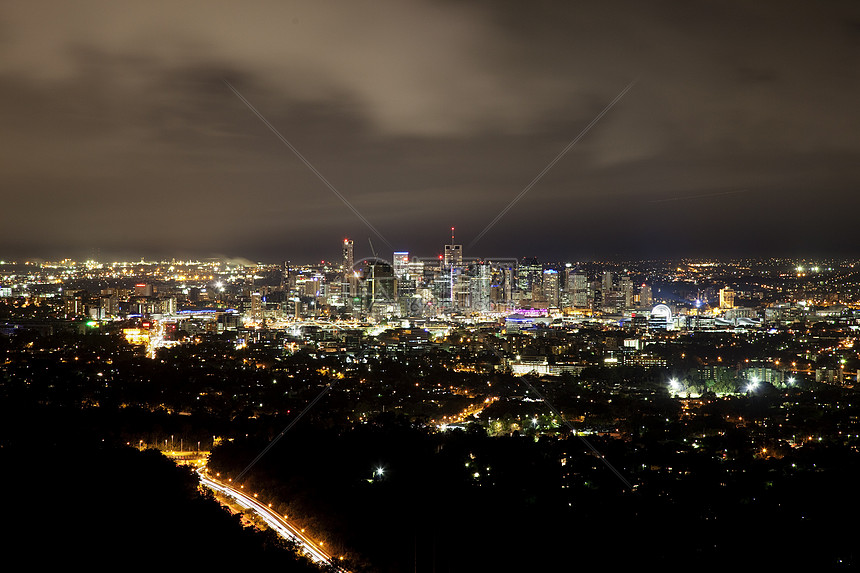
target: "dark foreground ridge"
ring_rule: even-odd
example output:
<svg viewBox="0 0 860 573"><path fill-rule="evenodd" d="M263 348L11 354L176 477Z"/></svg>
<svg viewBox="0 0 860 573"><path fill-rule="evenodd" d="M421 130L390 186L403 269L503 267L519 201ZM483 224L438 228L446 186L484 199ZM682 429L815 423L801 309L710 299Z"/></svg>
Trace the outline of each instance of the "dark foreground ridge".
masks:
<svg viewBox="0 0 860 573"><path fill-rule="evenodd" d="M44 407L19 409L3 408L1 459L6 513L9 527L4 535L4 558L8 564L21 561L38 570L48 566L78 566L103 570L130 570L145 566L172 569L176 567L212 567L222 571L225 566L273 566L288 572L320 572L318 568L293 553L287 544L271 532L261 532L242 525L239 514L232 515L205 490L199 490L197 477L189 468L177 466L155 449L143 451L96 437L113 433L113 429L103 427L104 422L121 425L120 418Z"/></svg>

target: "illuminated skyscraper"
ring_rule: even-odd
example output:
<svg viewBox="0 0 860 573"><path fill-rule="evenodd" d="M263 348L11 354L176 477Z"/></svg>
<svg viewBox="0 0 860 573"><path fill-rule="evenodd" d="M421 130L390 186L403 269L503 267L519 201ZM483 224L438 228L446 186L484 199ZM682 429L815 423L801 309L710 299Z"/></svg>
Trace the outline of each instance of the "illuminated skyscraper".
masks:
<svg viewBox="0 0 860 573"><path fill-rule="evenodd" d="M393 267L395 278L401 280L408 272L409 256L409 252L394 252L393 257Z"/></svg>
<svg viewBox="0 0 860 573"><path fill-rule="evenodd" d="M567 288L572 306L579 308L586 308L589 306L588 301L589 287L587 275L581 272L569 272L567 279Z"/></svg>
<svg viewBox="0 0 860 573"><path fill-rule="evenodd" d="M735 291L731 287L727 286L719 291L720 299L720 309L730 309L734 307Z"/></svg>
<svg viewBox="0 0 860 573"><path fill-rule="evenodd" d="M462 266L463 259L462 252L462 245L448 244L450 245L445 245L445 249L443 262L446 267L455 266Z"/></svg>
<svg viewBox="0 0 860 573"><path fill-rule="evenodd" d="M343 279L341 289L344 298L348 309L352 309L353 298L357 293L357 282L353 272L354 264L354 244L352 240L348 239L344 239L343 244L343 260L342 265Z"/></svg>
<svg viewBox="0 0 860 573"><path fill-rule="evenodd" d="M642 284L639 292L640 300L639 305L643 308L651 308L653 302L652 291L651 287L646 284Z"/></svg>
<svg viewBox="0 0 860 573"><path fill-rule="evenodd" d="M485 264L477 264L474 268L474 275L470 280L470 293L471 307L473 311L483 312L489 310L490 300L490 266Z"/></svg>
<svg viewBox="0 0 860 573"><path fill-rule="evenodd" d="M260 292L252 292L251 295L251 317L254 322L261 323L263 319L263 302L264 300Z"/></svg>
<svg viewBox="0 0 860 573"><path fill-rule="evenodd" d="M451 244L445 245L443 262L445 267L461 267L463 262L463 256L462 245L454 244L454 229L452 226L451 231Z"/></svg>
<svg viewBox="0 0 860 573"><path fill-rule="evenodd" d="M344 239L343 244L343 267L342 269L344 273L351 273L353 269L354 265L354 244L352 240L348 239Z"/></svg>
<svg viewBox="0 0 860 573"><path fill-rule="evenodd" d="M542 266L536 257L529 259L523 259L517 267L517 289L521 291L528 292L534 291L535 285L539 285L541 282Z"/></svg>
<svg viewBox="0 0 860 573"><path fill-rule="evenodd" d="M634 294L633 293L633 284L631 279L625 276L620 279L618 288L623 298L623 309L628 309L633 307Z"/></svg>
<svg viewBox="0 0 860 573"><path fill-rule="evenodd" d="M614 278L612 271L604 271L602 277L602 289L605 293L609 291L613 288Z"/></svg>
<svg viewBox="0 0 860 573"><path fill-rule="evenodd" d="M559 275L557 271L552 269L543 270L543 282L542 280L543 295L551 307L559 307Z"/></svg>
<svg viewBox="0 0 860 573"><path fill-rule="evenodd" d="M514 287L514 282L515 272L512 267L507 267L503 269L504 285L504 303L511 303Z"/></svg>

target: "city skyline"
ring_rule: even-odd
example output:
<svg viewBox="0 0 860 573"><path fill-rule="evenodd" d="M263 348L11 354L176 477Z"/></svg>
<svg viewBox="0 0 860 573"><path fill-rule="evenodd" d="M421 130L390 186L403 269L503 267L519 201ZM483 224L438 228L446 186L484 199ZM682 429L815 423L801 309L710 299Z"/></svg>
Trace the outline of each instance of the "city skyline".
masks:
<svg viewBox="0 0 860 573"><path fill-rule="evenodd" d="M846 1L821 5L727 2L645 7L632 2L561 6L413 1L393 3L211 5L152 3L118 7L94 3L14 5L0 19L6 56L0 66L3 104L1 258L242 258L259 261L337 259L337 242L348 236L356 242L356 256L376 250L383 259L402 249L427 257L439 254L453 225L465 256L538 256L545 260L590 260L606 257L643 257L767 255L793 257L858 255L850 236L860 199L858 91L857 6ZM287 148L261 119L269 123L294 149Z"/></svg>

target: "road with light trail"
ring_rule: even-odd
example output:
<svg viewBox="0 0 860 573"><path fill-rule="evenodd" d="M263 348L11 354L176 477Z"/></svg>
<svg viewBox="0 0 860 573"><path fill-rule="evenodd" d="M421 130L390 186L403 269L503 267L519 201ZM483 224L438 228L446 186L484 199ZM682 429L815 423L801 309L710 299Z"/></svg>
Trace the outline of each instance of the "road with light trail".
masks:
<svg viewBox="0 0 860 573"><path fill-rule="evenodd" d="M300 530L285 520L284 517L256 499L253 495L249 495L240 489L235 488L231 484L223 482L208 475L204 467L196 470L203 485L221 494L231 498L235 503L244 508L249 508L256 512L265 522L269 527L282 537L297 542L300 550L314 562L318 564L336 564L333 557L321 548L319 544L308 537ZM345 569L339 567L339 570L348 573Z"/></svg>

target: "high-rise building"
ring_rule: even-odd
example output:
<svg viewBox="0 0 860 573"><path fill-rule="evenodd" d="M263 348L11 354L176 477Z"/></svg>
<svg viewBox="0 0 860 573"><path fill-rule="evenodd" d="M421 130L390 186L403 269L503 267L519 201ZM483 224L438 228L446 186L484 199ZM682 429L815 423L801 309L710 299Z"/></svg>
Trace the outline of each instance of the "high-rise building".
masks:
<svg viewBox="0 0 860 573"><path fill-rule="evenodd" d="M393 257L393 269L395 278L399 280L403 279L408 273L409 257L409 252L394 252Z"/></svg>
<svg viewBox="0 0 860 573"><path fill-rule="evenodd" d="M634 297L633 290L633 283L631 279L625 276L620 279L618 288L623 298L623 308L628 309L633 307L633 301Z"/></svg>
<svg viewBox="0 0 860 573"><path fill-rule="evenodd" d="M463 257L462 245L454 244L454 229L452 226L451 231L451 244L445 244L444 251L443 264L447 267L462 267Z"/></svg>
<svg viewBox="0 0 860 573"><path fill-rule="evenodd" d="M252 292L251 295L251 316L252 320L259 323L263 320L263 306L264 300L260 292Z"/></svg>
<svg viewBox="0 0 860 573"><path fill-rule="evenodd" d="M527 259L524 258L517 267L517 283L516 288L521 291L530 292L534 292L534 285L541 283L542 266L537 258Z"/></svg>
<svg viewBox="0 0 860 573"><path fill-rule="evenodd" d="M719 291L720 301L720 309L730 309L734 307L735 292L730 286L726 286Z"/></svg>
<svg viewBox="0 0 860 573"><path fill-rule="evenodd" d="M425 281L425 262L413 260L407 264L407 273L410 279L416 282L417 285L422 285L426 282L432 282L432 280L428 281Z"/></svg>
<svg viewBox="0 0 860 573"><path fill-rule="evenodd" d="M586 308L589 306L588 295L589 288L587 275L581 272L569 272L567 278L567 288L572 306L579 308Z"/></svg>
<svg viewBox="0 0 860 573"><path fill-rule="evenodd" d="M462 249L462 245L450 244L445 246L443 261L446 267L455 266L462 266L463 258Z"/></svg>
<svg viewBox="0 0 860 573"><path fill-rule="evenodd" d="M482 312L489 310L490 300L490 265L482 264L475 265L474 274L470 280L470 294L471 308L473 311Z"/></svg>
<svg viewBox="0 0 860 573"><path fill-rule="evenodd" d="M646 284L642 284L640 288L639 295L639 305L641 308L650 309L653 302L652 291L651 287Z"/></svg>
<svg viewBox="0 0 860 573"><path fill-rule="evenodd" d="M352 240L348 239L344 239L343 244L343 255L342 270L345 274L350 273L351 275L354 265L354 244Z"/></svg>
<svg viewBox="0 0 860 573"><path fill-rule="evenodd" d="M543 291L543 295L550 307L559 307L559 276L558 271L551 269L543 270L543 278L542 283Z"/></svg>
<svg viewBox="0 0 860 573"><path fill-rule="evenodd" d="M515 273L513 267L505 267L503 271L504 291L504 303L511 303L514 286L514 279Z"/></svg>
<svg viewBox="0 0 860 573"><path fill-rule="evenodd" d="M353 299L357 294L357 280L354 274L354 244L352 240L348 239L344 239L343 244L343 254L342 267L343 279L341 289L344 298L347 304L348 309L352 309Z"/></svg>
<svg viewBox="0 0 860 573"><path fill-rule="evenodd" d="M602 277L602 289L604 293L609 291L612 289L614 280L613 273L610 271L604 271Z"/></svg>

